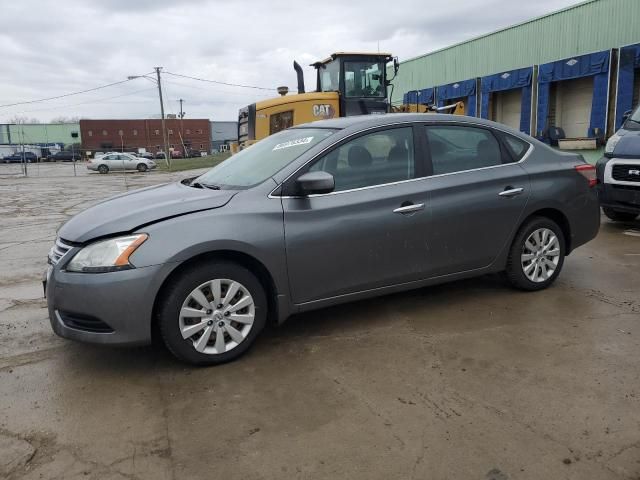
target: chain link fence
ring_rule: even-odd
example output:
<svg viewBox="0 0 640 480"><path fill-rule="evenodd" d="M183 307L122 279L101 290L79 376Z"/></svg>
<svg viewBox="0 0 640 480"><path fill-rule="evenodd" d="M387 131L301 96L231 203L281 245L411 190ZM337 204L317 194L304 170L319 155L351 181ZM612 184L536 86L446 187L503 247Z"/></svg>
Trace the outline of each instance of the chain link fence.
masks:
<svg viewBox="0 0 640 480"><path fill-rule="evenodd" d="M0 177L39 177L43 176L50 177L70 177L87 175L89 172L84 161L56 162L11 162L7 163L0 161Z"/></svg>

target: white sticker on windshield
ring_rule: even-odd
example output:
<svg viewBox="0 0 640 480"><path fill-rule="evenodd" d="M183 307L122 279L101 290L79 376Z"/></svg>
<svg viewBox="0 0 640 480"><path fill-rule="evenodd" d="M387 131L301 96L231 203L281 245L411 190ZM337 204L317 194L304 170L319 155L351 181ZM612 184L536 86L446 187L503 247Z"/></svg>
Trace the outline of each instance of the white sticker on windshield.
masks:
<svg viewBox="0 0 640 480"><path fill-rule="evenodd" d="M282 143L276 145L272 150L273 151L277 150L291 147L310 143L313 139L315 137L305 137L303 138L297 139Z"/></svg>

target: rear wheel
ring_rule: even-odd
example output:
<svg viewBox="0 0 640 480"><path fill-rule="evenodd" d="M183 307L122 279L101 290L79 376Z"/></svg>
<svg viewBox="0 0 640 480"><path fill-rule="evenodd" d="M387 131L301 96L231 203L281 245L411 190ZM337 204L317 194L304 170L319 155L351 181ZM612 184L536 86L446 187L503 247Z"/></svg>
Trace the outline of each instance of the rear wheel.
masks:
<svg viewBox="0 0 640 480"><path fill-rule="evenodd" d="M109 167L106 165L103 164L98 167L98 172L102 174L107 174L109 171Z"/></svg>
<svg viewBox="0 0 640 480"><path fill-rule="evenodd" d="M610 219L614 221L623 221L621 222L629 221L633 221L637 216L637 214L633 213L616 210L607 207L603 207L602 209L605 215Z"/></svg>
<svg viewBox="0 0 640 480"><path fill-rule="evenodd" d="M140 172L145 172L148 170L148 166L144 163L139 163L137 166L137 170Z"/></svg>
<svg viewBox="0 0 640 480"><path fill-rule="evenodd" d="M506 274L508 280L515 287L522 290L533 291L546 288L554 282L562 269L565 253L565 241L563 233L559 226L553 221L544 217L534 217L528 221L521 227L514 240L510 250L507 263Z"/></svg>
<svg viewBox="0 0 640 480"><path fill-rule="evenodd" d="M195 266L186 271L174 280L161 293L158 321L160 333L168 349L178 358L189 363L199 365L214 365L234 360L240 356L249 348L265 325L267 313L267 302L264 290L258 279L247 269L237 264L223 261L209 261Z"/></svg>

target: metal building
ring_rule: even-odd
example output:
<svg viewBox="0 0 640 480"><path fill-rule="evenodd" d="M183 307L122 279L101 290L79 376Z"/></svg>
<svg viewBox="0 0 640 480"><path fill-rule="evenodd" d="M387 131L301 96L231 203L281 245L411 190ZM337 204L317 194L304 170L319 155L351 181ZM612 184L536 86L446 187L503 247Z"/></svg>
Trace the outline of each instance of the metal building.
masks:
<svg viewBox="0 0 640 480"><path fill-rule="evenodd" d="M211 147L212 152L219 151L227 149L229 143L238 141L238 121L210 121L211 135Z"/></svg>
<svg viewBox="0 0 640 480"><path fill-rule="evenodd" d="M62 146L80 143L80 128L78 123L44 123L40 124L0 124L0 144L29 144L46 146L56 144Z"/></svg>
<svg viewBox="0 0 640 480"><path fill-rule="evenodd" d="M547 140L553 127L563 128L566 137L589 137L601 140L615 131L621 125L624 112L637 105L640 94L640 30L637 26L640 18L640 0L588 0L558 11L402 62L395 84L393 103L447 104L462 99L465 103L466 114L495 120Z"/></svg>

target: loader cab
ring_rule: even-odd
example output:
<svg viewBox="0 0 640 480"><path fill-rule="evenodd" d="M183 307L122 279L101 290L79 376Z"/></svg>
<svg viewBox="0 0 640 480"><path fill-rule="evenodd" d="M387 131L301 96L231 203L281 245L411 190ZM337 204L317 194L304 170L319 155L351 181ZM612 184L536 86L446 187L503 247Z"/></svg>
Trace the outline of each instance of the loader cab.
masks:
<svg viewBox="0 0 640 480"><path fill-rule="evenodd" d="M389 111L386 71L386 64L393 59L392 55L385 53L334 53L329 58L311 65L317 70L317 92L338 92L340 99L340 116L386 113Z"/></svg>

